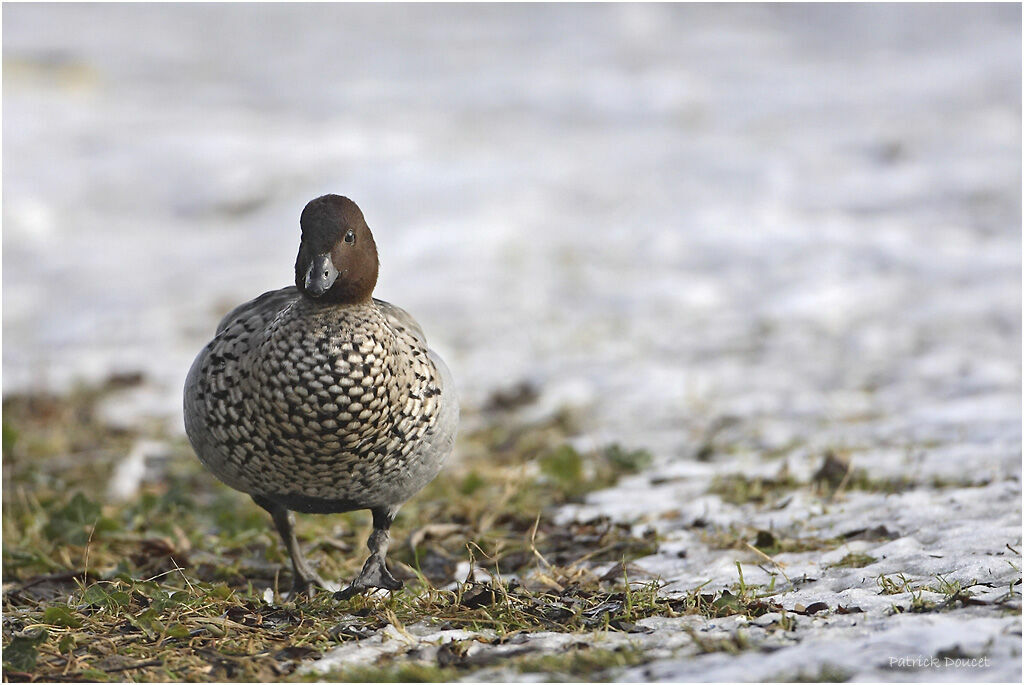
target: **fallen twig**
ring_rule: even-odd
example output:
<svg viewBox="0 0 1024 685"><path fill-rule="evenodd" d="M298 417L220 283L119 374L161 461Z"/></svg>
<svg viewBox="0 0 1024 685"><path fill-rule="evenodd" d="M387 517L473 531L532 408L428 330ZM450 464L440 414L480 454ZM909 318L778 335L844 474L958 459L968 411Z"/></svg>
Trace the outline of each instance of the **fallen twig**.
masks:
<svg viewBox="0 0 1024 685"><path fill-rule="evenodd" d="M158 659L154 660L146 661L128 665L114 667L107 669L102 669L107 673L120 672L163 665L163 661Z"/></svg>
<svg viewBox="0 0 1024 685"><path fill-rule="evenodd" d="M27 589L46 582L63 582L75 580L80 578L87 579L89 575L88 571L84 570L76 570L72 571L68 571L37 577L12 590L5 594L12 592L21 592Z"/></svg>

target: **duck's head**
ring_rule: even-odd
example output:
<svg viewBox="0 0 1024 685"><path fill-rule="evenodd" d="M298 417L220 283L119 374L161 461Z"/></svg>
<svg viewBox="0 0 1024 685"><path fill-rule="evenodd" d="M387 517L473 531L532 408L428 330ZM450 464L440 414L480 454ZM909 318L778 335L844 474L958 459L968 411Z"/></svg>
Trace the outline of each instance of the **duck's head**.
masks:
<svg viewBox="0 0 1024 685"><path fill-rule="evenodd" d="M346 197L330 194L309 201L300 217L301 241L295 267L295 285L309 297L326 303L349 304L364 302L371 298L378 275L378 256L373 236L358 206Z"/></svg>

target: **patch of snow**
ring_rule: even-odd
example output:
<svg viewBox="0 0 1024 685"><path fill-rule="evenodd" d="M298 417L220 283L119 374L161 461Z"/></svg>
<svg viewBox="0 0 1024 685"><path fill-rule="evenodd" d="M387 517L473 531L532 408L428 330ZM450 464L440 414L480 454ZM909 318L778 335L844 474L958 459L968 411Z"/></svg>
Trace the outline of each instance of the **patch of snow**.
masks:
<svg viewBox="0 0 1024 685"><path fill-rule="evenodd" d="M64 388L119 372L143 372L146 384L105 402L102 418L124 426L159 416L181 431L181 387L192 360L228 308L290 281L300 207L323 192L342 192L360 202L382 252L378 295L412 311L451 367L465 405L479 408L493 391L531 380L542 394L523 415L539 416L570 405L584 418L580 446L616 442L653 451L653 468L555 514L557 522L606 516L659 531L660 549L637 564L667 579L666 592L730 586L740 560L748 583L779 582L783 604L854 604L866 614L800 616L795 639L755 624L741 628L775 651L696 655L681 618L659 623L658 636L613 636L659 651L655 663L619 674L624 679L747 680L819 676L829 666L860 680L1018 679L1020 618L994 603L928 614L890 613L910 596L878 594L878 576L903 573L914 585L977 581L977 597L1001 596L1020 575L1021 411L1020 8L988 5L678 6L45 5L15 4L4 8L3 391ZM764 507L730 504L708 490L717 476L811 480L826 450L845 455L872 479L905 483L897 493L848 490L831 501L801 488ZM777 555L787 577L749 551L714 547L714 534L732 526L846 541L834 549ZM992 658L986 669L889 667L891 656L934 655L957 646ZM110 486L122 497L144 478L134 451ZM877 559L864 568L833 567L851 550ZM882 526L892 539L842 537ZM740 629L736 621L712 620L710 632ZM540 636L538 649L554 648L569 637Z"/></svg>

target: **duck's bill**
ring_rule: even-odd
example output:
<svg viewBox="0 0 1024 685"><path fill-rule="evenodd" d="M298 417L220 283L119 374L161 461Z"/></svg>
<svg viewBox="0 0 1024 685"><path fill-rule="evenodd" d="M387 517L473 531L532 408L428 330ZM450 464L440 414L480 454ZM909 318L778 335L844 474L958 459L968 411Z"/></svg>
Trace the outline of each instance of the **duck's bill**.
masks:
<svg viewBox="0 0 1024 685"><path fill-rule="evenodd" d="M330 254L322 254L314 256L305 278L305 292L313 297L320 297L331 288L338 276L338 272L332 262Z"/></svg>

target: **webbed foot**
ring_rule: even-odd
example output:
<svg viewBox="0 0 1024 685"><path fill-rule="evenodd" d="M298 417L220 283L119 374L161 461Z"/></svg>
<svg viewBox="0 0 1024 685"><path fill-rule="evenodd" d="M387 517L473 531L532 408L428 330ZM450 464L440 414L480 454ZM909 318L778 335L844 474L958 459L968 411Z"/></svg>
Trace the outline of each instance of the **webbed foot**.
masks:
<svg viewBox="0 0 1024 685"><path fill-rule="evenodd" d="M359 575L348 587L334 594L334 598L340 600L346 600L366 590L373 589L383 589L391 591L397 591L403 587L403 582L395 579L386 567L385 560L381 557L371 556L365 563Z"/></svg>
<svg viewBox="0 0 1024 685"><path fill-rule="evenodd" d="M387 568L385 562L386 554L389 543L389 528L399 507L395 507L372 509L374 527L367 543L370 554L357 578L345 589L335 594L334 598L340 600L346 600L365 590L372 589L384 589L395 592L403 587L403 583L393 577Z"/></svg>

